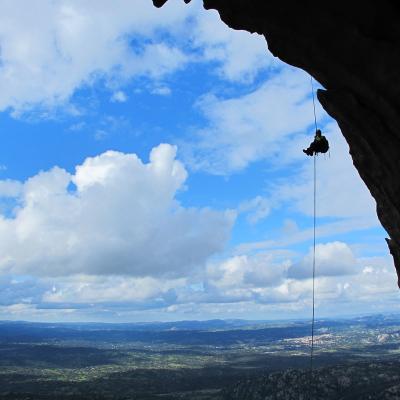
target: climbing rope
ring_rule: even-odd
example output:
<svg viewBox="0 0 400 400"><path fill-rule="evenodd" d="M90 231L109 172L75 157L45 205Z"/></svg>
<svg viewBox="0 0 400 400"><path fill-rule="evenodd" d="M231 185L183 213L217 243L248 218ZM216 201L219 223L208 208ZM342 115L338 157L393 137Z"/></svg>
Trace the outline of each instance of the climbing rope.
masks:
<svg viewBox="0 0 400 400"><path fill-rule="evenodd" d="M313 106L314 118L315 128L315 132L318 128L317 126L316 109L315 97L313 81L313 77L312 76L310 77L311 81L311 88L312 94Z"/></svg>
<svg viewBox="0 0 400 400"><path fill-rule="evenodd" d="M316 259L316 205L317 183L317 173L316 156L315 152L313 156L314 160L314 171L313 179L314 183L313 202L313 253L312 276L312 315L311 338L310 365L310 399L312 399L312 392L314 381L313 377L314 361L314 339L315 317L315 281ZM311 85L313 104L314 119L315 127L315 132L318 129L317 124L315 98L313 80L311 75Z"/></svg>

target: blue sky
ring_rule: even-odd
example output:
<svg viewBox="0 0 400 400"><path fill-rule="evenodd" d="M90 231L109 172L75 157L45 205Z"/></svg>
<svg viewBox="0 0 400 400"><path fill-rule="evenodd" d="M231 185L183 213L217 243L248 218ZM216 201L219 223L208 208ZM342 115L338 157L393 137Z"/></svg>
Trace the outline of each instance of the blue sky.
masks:
<svg viewBox="0 0 400 400"><path fill-rule="evenodd" d="M313 137L313 114L309 75L272 57L262 37L228 29L213 11L203 11L199 0L187 5L178 0L171 0L161 9L154 8L149 0L127 1L50 1L4 2L0 5L1 86L0 103L0 318L45 321L129 321L228 318L277 319L309 316L311 311L312 161L301 152ZM335 122L317 105L318 124L330 139L332 153L318 158L317 316L398 311L399 298L393 264L384 241L385 234L375 215L375 203L352 165L347 146Z"/></svg>

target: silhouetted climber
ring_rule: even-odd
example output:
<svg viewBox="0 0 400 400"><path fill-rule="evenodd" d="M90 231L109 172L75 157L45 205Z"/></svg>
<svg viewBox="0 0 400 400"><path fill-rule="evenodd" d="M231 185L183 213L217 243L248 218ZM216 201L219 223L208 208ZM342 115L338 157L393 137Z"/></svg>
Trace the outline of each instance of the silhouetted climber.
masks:
<svg viewBox="0 0 400 400"><path fill-rule="evenodd" d="M303 149L303 152L309 156L313 156L314 154L321 153L326 153L329 149L329 145L328 141L325 136L322 135L321 130L317 129L316 132L314 140L307 149Z"/></svg>

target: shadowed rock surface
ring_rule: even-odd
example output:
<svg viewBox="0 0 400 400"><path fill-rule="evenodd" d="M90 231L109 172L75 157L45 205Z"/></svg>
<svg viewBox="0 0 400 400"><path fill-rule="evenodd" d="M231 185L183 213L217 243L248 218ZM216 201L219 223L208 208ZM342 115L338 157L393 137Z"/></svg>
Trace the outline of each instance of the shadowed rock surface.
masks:
<svg viewBox="0 0 400 400"><path fill-rule="evenodd" d="M349 145L353 163L376 201L378 218L389 235L387 242L394 261L400 284L400 77L400 3L393 0L382 0L378 2L344 1L337 0L319 1L313 0L298 2L291 0L204 0L204 8L216 9L225 23L232 28L263 34L271 52L285 62L309 72L326 90L318 90L318 98L324 108L338 123ZM152 0L157 7L161 7L168 0Z"/></svg>

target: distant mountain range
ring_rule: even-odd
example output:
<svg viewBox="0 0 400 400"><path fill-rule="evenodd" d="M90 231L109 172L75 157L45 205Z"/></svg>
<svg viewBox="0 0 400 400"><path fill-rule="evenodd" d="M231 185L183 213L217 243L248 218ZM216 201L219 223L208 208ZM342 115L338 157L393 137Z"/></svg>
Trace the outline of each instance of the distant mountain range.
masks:
<svg viewBox="0 0 400 400"><path fill-rule="evenodd" d="M303 337L310 336L310 321L288 321L278 322L235 320L217 320L199 321L153 322L119 324L109 323L36 323L20 321L0 321L0 343L21 342L45 342L63 340L77 340L99 342L121 343L126 342L165 343L188 345L209 345L218 346L231 345L237 343L254 343ZM316 321L316 330L348 328L350 325L367 328L371 327L376 328L400 323L400 316L394 315L374 315L358 317L350 319L329 319Z"/></svg>
<svg viewBox="0 0 400 400"><path fill-rule="evenodd" d="M265 341L300 337L308 335L310 331L310 323L290 323L276 326L272 324L268 325L262 322L253 322L236 320L232 321L212 320L214 321L186 321L170 323L107 324L88 323L64 324L17 322L0 322L0 343L19 342L47 342L63 340L122 343L126 342L159 343L167 343L181 345L209 345L218 346L231 345L235 343L255 343L260 340Z"/></svg>

